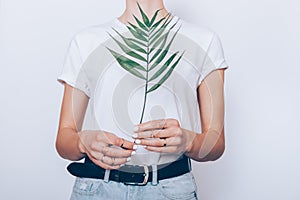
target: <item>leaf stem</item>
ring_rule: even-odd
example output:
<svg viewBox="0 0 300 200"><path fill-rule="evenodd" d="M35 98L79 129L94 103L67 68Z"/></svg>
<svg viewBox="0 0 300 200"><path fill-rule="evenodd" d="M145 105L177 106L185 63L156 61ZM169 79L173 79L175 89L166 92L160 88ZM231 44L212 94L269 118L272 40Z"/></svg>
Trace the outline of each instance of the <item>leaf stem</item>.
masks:
<svg viewBox="0 0 300 200"><path fill-rule="evenodd" d="M147 36L147 56L146 63L147 61L146 68L146 82L144 95L144 99L143 108L140 120L140 122L141 124L143 119L146 103L147 98L148 82L148 77L149 69L148 71L149 65L149 38L150 34L148 29Z"/></svg>

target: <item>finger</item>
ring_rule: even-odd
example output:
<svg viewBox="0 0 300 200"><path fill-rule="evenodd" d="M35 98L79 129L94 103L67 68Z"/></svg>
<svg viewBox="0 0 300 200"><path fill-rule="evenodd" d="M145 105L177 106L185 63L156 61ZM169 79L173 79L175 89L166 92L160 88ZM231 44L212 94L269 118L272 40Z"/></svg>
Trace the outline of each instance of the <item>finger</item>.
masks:
<svg viewBox="0 0 300 200"><path fill-rule="evenodd" d="M102 159L102 162L106 164L111 166L124 164L130 160L132 159L130 157L126 158L117 158L106 156L105 155Z"/></svg>
<svg viewBox="0 0 300 200"><path fill-rule="evenodd" d="M166 130L164 129L160 129L156 130L149 130L145 131L137 132L132 135L133 138L141 138L139 139L148 138L153 138L157 137L157 136L160 132L164 132Z"/></svg>
<svg viewBox="0 0 300 200"><path fill-rule="evenodd" d="M133 147L134 143L127 140L123 138L118 137L115 135L111 133L107 132L105 132L105 136L106 136L105 142L108 144L113 144L113 145L121 147L127 149L133 149Z"/></svg>
<svg viewBox="0 0 300 200"><path fill-rule="evenodd" d="M146 139L138 140L140 139L135 140L136 143L141 145L150 146L158 147L162 147L166 144L167 145L172 145L172 146L176 145L180 145L181 143L181 138L179 137L169 137L167 138L158 138L150 139Z"/></svg>
<svg viewBox="0 0 300 200"><path fill-rule="evenodd" d="M89 154L92 158L99 160L104 156L101 152L95 151L90 151Z"/></svg>
<svg viewBox="0 0 300 200"><path fill-rule="evenodd" d="M150 146L146 146L146 149L150 151L153 151L163 153L178 153L180 152L177 146L173 146L159 147Z"/></svg>
<svg viewBox="0 0 300 200"><path fill-rule="evenodd" d="M134 154L135 154L133 150L128 150L120 149L113 147L104 147L102 151L104 155L112 157L128 157Z"/></svg>
<svg viewBox="0 0 300 200"><path fill-rule="evenodd" d="M154 138L152 139L137 139L136 138L135 143L139 145L154 146L161 146L165 143L164 142L162 139L158 138Z"/></svg>
<svg viewBox="0 0 300 200"><path fill-rule="evenodd" d="M102 149L107 146L108 146L106 143L94 141L94 142L91 143L90 148L93 152L94 151L102 152Z"/></svg>
<svg viewBox="0 0 300 200"><path fill-rule="evenodd" d="M116 140L115 138L114 145L124 148L124 149L133 150L134 143L122 138L117 138Z"/></svg>
<svg viewBox="0 0 300 200"><path fill-rule="evenodd" d="M175 127L173 126L171 127L159 130L153 130L140 132L134 133L137 134L132 136L139 136L136 138L164 138L178 136L182 135L182 132L180 127Z"/></svg>
<svg viewBox="0 0 300 200"><path fill-rule="evenodd" d="M135 126L134 131L135 132L141 132L141 131L157 129L162 129L166 127L167 119L160 119L156 120L153 120L139 124Z"/></svg>
<svg viewBox="0 0 300 200"><path fill-rule="evenodd" d="M134 127L134 132L145 131L145 130L160 129L167 128L171 126L177 126L179 127L180 125L177 119L157 119L159 120L154 120L146 122L136 125L135 129Z"/></svg>
<svg viewBox="0 0 300 200"><path fill-rule="evenodd" d="M100 160L94 158L89 154L91 153L87 153L88 156L93 163L105 169L117 169L121 167L122 166L118 165L111 166L104 163Z"/></svg>
<svg viewBox="0 0 300 200"><path fill-rule="evenodd" d="M139 124L136 125L136 127L134 127L134 132L138 132L143 131L155 129L161 129L169 127L170 125L174 123L174 120L172 119L156 119L158 120L153 120Z"/></svg>

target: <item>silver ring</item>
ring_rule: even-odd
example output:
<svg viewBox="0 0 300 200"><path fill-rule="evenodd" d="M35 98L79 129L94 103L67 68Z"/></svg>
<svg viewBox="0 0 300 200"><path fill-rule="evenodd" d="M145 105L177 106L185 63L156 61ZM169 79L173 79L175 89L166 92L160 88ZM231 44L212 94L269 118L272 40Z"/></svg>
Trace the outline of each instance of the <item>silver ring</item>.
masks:
<svg viewBox="0 0 300 200"><path fill-rule="evenodd" d="M109 150L108 148L110 147L103 147L103 150L102 151L104 156Z"/></svg>
<svg viewBox="0 0 300 200"><path fill-rule="evenodd" d="M112 157L112 164L110 165L114 166L115 159L116 158Z"/></svg>
<svg viewBox="0 0 300 200"><path fill-rule="evenodd" d="M105 155L103 155L102 159L101 157L101 162L105 163L104 162L104 159Z"/></svg>

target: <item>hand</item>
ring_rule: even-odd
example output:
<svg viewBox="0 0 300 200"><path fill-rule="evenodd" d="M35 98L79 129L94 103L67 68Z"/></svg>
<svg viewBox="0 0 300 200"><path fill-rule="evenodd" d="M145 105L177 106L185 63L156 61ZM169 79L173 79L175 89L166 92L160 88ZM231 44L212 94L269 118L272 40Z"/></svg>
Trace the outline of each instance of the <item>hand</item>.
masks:
<svg viewBox="0 0 300 200"><path fill-rule="evenodd" d="M175 119L162 119L160 120L154 120L143 123L137 125L134 131L135 132L132 136L135 140L135 144L145 145L147 150L166 153L178 153L178 154L189 151L192 145L193 140L195 137L195 133L184 129L180 127L180 123Z"/></svg>
<svg viewBox="0 0 300 200"><path fill-rule="evenodd" d="M86 130L79 132L79 138L78 147L82 153L86 153L89 158L97 165L105 169L118 169L122 165L129 161L131 158L130 156L135 154L133 147L134 143L126 140L115 135L111 133L103 131Z"/></svg>

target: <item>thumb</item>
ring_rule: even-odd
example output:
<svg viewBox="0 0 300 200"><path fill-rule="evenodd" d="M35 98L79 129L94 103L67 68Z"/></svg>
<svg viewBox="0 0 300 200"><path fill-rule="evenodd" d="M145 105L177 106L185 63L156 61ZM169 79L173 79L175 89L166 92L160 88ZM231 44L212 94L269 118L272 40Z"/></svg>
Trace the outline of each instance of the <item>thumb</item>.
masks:
<svg viewBox="0 0 300 200"><path fill-rule="evenodd" d="M110 144L121 147L127 149L133 149L133 147L134 143L127 140L123 138L119 137L118 137L114 134L107 132L105 134L107 141L108 144Z"/></svg>

